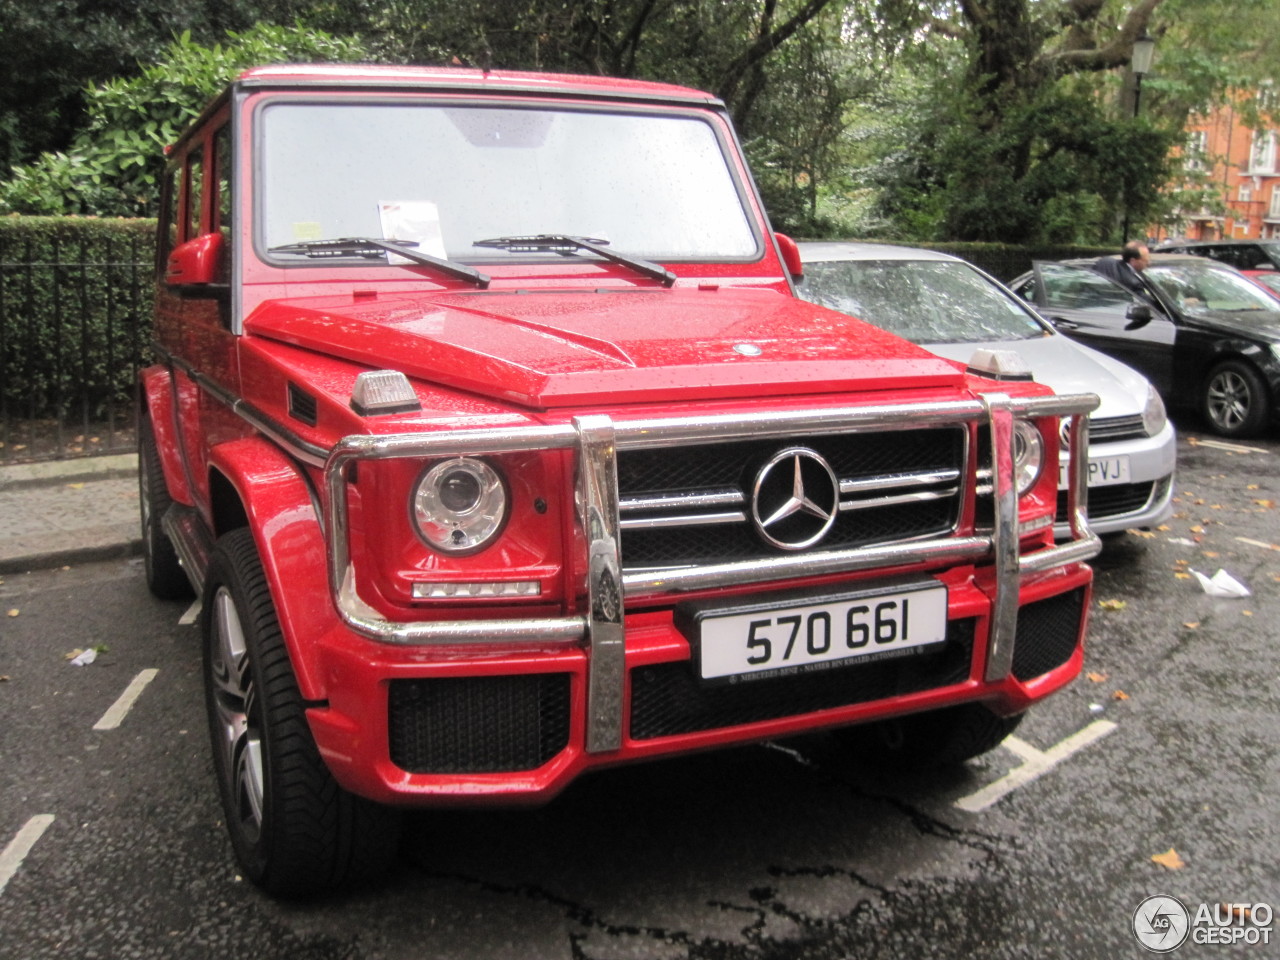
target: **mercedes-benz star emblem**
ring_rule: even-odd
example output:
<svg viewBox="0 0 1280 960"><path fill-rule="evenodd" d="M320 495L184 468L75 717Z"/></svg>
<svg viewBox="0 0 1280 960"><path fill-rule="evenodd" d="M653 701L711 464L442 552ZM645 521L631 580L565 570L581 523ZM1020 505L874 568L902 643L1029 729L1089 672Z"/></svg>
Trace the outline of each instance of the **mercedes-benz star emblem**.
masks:
<svg viewBox="0 0 1280 960"><path fill-rule="evenodd" d="M839 509L839 487L837 478L828 463L816 451L802 447L790 447L775 454L756 474L752 495L752 519L759 534L769 543L783 550L800 550L812 546L824 537L834 523Z"/></svg>

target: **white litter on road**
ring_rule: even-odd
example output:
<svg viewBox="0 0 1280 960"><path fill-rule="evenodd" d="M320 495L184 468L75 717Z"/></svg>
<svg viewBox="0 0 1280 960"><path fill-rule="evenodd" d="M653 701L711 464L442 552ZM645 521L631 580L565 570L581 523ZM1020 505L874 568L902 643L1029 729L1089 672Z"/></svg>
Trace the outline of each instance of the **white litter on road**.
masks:
<svg viewBox="0 0 1280 960"><path fill-rule="evenodd" d="M108 730L118 728L134 703L146 687L155 677L158 673L158 669L150 668L142 671L134 678L124 692L93 727L94 730Z"/></svg>
<svg viewBox="0 0 1280 960"><path fill-rule="evenodd" d="M1058 763L1086 746L1111 733L1118 725L1107 720L1098 720L1044 752L1016 737L1010 736L1002 744L1022 759L1023 763L995 782L970 795L957 800L954 805L969 812L980 812L986 809L1014 790L1033 781L1051 769Z"/></svg>
<svg viewBox="0 0 1280 960"><path fill-rule="evenodd" d="M32 817L0 853L0 894L4 891L7 884L20 867L27 855L45 831L56 819L52 814L43 814Z"/></svg>
<svg viewBox="0 0 1280 960"><path fill-rule="evenodd" d="M1249 589L1221 568L1211 578L1193 569L1189 571L1197 578L1205 593L1211 596L1221 598L1240 598L1252 596Z"/></svg>

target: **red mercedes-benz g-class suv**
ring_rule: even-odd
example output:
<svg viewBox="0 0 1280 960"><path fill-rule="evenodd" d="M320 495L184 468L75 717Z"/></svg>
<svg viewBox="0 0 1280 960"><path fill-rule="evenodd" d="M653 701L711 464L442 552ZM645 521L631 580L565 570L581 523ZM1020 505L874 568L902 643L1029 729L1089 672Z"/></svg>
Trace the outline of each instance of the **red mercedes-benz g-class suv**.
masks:
<svg viewBox="0 0 1280 960"><path fill-rule="evenodd" d="M205 681L215 766L233 846L246 875L274 894L298 894L374 872L394 853L400 806L543 803L589 768L829 728L858 751L955 760L992 748L1028 708L1079 673L1096 541L1085 525L1083 477L1073 476L1073 538L1053 542L1060 417L1083 450L1094 396L1056 397L991 355L966 372L874 327L794 298L795 244L771 230L722 103L698 91L654 83L496 71L325 66L249 70L171 148L160 232L154 364L141 373L140 466L147 579L158 596L200 595Z"/></svg>

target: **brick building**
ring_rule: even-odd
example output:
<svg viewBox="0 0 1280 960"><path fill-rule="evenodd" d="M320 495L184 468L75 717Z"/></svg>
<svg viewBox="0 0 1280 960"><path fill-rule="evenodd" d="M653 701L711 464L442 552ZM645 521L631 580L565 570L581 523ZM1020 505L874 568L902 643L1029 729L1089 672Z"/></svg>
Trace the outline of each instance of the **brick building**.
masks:
<svg viewBox="0 0 1280 960"><path fill-rule="evenodd" d="M1217 108L1206 116L1193 117L1187 128L1188 138L1187 147L1188 163L1208 172L1210 186L1215 189L1222 208L1184 211L1181 225L1160 230L1159 237L1181 236L1190 239L1280 238L1280 159L1277 155L1280 135L1274 119L1257 129L1244 117L1238 102Z"/></svg>

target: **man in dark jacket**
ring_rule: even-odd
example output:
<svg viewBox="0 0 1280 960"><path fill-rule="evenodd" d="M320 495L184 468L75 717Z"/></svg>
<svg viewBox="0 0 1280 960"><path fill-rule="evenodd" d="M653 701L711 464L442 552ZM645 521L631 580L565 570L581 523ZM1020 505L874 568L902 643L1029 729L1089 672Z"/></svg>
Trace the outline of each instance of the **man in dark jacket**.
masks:
<svg viewBox="0 0 1280 960"><path fill-rule="evenodd" d="M1140 273L1150 264L1150 251L1146 245L1138 241L1131 241L1126 243L1119 258L1111 257L1100 258L1093 264L1092 269L1139 295L1148 296L1146 283Z"/></svg>

